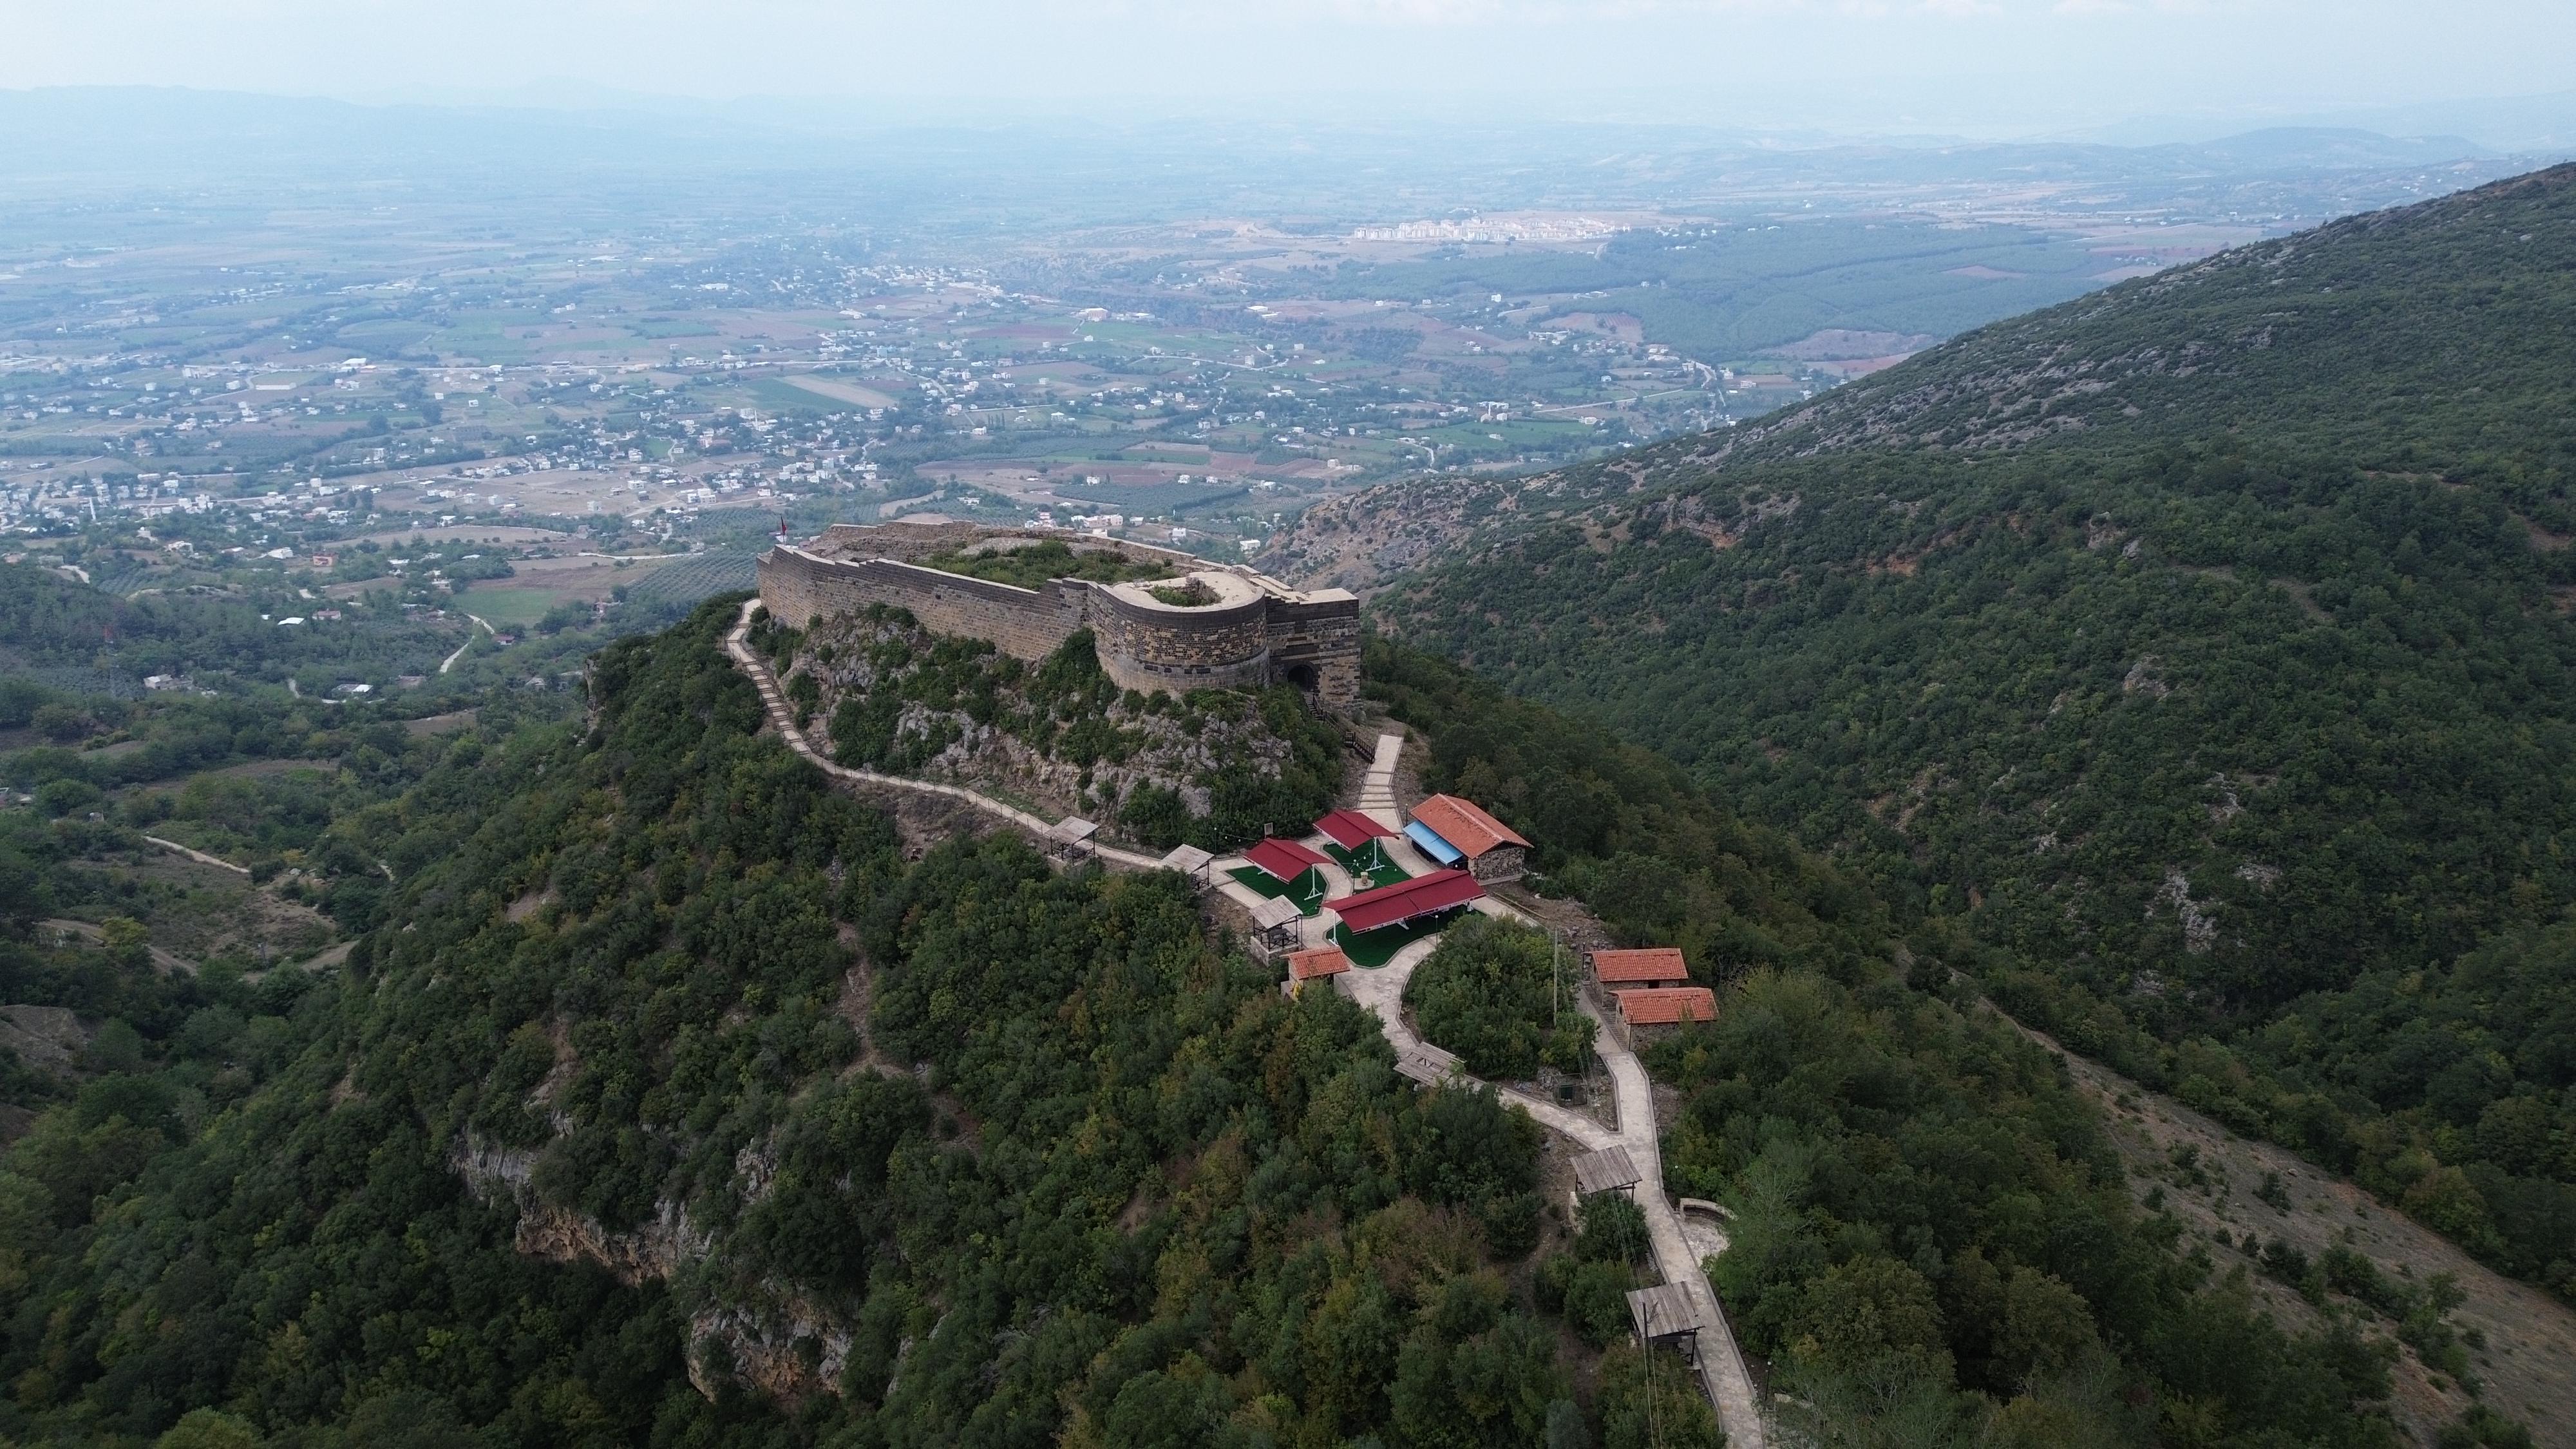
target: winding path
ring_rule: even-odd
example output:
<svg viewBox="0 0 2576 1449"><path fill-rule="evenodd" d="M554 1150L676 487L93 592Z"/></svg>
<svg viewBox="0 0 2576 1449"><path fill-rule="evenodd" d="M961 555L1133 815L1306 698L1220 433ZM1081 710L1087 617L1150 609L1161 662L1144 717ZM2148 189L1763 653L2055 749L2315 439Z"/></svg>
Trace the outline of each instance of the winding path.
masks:
<svg viewBox="0 0 2576 1449"><path fill-rule="evenodd" d="M1640 1061L1587 999L1578 998L1578 1007L1596 1023L1595 1049L1608 1067L1614 1088L1615 1131L1586 1115L1508 1087L1495 1087L1500 1095L1528 1112L1535 1121L1589 1150L1622 1145L1642 1176L1630 1194L1644 1212L1657 1269L1666 1283L1679 1285L1692 1301L1698 1328L1697 1368L1705 1393L1718 1411L1730 1449L1766 1449L1767 1433L1750 1377L1690 1233L1663 1187L1659 1135L1653 1118L1651 1084ZM1411 973L1437 944L1435 939L1412 943L1375 972L1355 969L1344 977L1352 996L1377 1014L1399 1056L1419 1048L1418 1039L1402 1019L1402 1000ZM1393 779L1403 737L1382 734L1362 787L1360 810L1390 828L1401 829ZM1434 868L1400 835L1387 843L1390 853L1413 874ZM1490 894L1474 904L1476 910L1536 927L1541 924Z"/></svg>
<svg viewBox="0 0 2576 1449"><path fill-rule="evenodd" d="M1055 823L962 786L907 778L839 765L817 749L794 721L794 714L770 670L748 643L751 614L759 600L746 600L736 625L726 636L725 646L730 656L756 686L772 724L790 748L825 771L830 776L873 786L956 799L1043 839ZM1159 868L1159 858L1100 844L1096 854L1105 863L1132 869Z"/></svg>
<svg viewBox="0 0 2576 1449"><path fill-rule="evenodd" d="M1587 999L1578 1007L1597 1024L1595 1044L1614 1084L1615 1129L1555 1103L1500 1085L1495 1090L1542 1125L1588 1150L1623 1145L1643 1176L1630 1193L1644 1213L1657 1270L1665 1283L1679 1285L1692 1301L1699 1330L1698 1373L1705 1392L1718 1411L1730 1449L1767 1449L1767 1435L1750 1376L1682 1217L1664 1192L1650 1081L1641 1063ZM834 777L876 787L949 797L1043 839L1054 823L963 786L891 776L835 764L808 740L771 671L747 641L756 599L746 601L724 644L729 655L756 686L772 724L790 748ZM1376 1014L1399 1058L1418 1058L1424 1045L1403 1019L1403 993L1413 971L1437 947L1436 937L1410 943L1379 969L1356 968L1340 978L1351 997ZM1403 828L1393 780L1404 737L1380 735L1360 793L1358 809L1392 829ZM1238 854L1211 863L1208 885L1249 910L1264 899L1225 872L1246 862ZM1383 842L1390 858L1412 875L1435 869L1401 834ZM1096 852L1104 864L1129 869L1159 869L1158 858L1101 844ZM1490 894L1473 903L1479 912L1537 927L1540 923ZM1340 865L1322 866L1329 893L1348 893L1354 882ZM1326 910L1300 924L1327 932L1338 920Z"/></svg>
<svg viewBox="0 0 2576 1449"><path fill-rule="evenodd" d="M146 834L141 837L145 841L206 865L217 867L246 876L250 874L248 867L230 862L175 841Z"/></svg>
<svg viewBox="0 0 2576 1449"><path fill-rule="evenodd" d="M464 643L441 662L438 672L443 675L449 672L471 646L474 638L473 628L469 627ZM486 621L477 616L466 614L472 626L478 626L488 635L495 632Z"/></svg>

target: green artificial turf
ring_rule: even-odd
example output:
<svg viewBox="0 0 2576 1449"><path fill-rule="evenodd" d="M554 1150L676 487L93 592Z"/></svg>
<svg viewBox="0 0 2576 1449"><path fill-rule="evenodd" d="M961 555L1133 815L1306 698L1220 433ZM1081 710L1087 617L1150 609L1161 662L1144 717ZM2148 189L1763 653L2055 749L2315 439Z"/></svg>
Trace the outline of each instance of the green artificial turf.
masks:
<svg viewBox="0 0 2576 1449"><path fill-rule="evenodd" d="M1399 951L1416 941L1437 935L1454 917L1451 913L1440 916L1382 928L1364 933L1352 933L1345 926L1335 925L1329 938L1347 954L1355 966L1372 969L1384 966Z"/></svg>
<svg viewBox="0 0 2576 1449"><path fill-rule="evenodd" d="M1319 872L1311 868L1286 885L1258 868L1249 865L1228 870L1229 876L1264 897L1290 899L1307 917L1317 914L1326 895L1323 879Z"/></svg>
<svg viewBox="0 0 2576 1449"><path fill-rule="evenodd" d="M1410 878L1402 868L1377 849L1365 848L1359 851L1347 850L1335 843L1327 842L1322 848L1324 852L1352 874L1356 889L1363 890L1397 884ZM1364 871L1359 863L1374 858L1379 863Z"/></svg>

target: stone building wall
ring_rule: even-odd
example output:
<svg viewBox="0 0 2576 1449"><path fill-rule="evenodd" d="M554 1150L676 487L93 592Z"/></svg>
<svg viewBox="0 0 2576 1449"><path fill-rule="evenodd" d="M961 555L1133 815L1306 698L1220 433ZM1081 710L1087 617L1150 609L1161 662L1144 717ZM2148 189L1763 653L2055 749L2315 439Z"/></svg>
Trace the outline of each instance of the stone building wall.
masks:
<svg viewBox="0 0 2576 1449"><path fill-rule="evenodd" d="M1330 591L1331 597L1274 600L1266 621L1272 669L1278 676L1310 689L1325 700L1346 703L1358 699L1360 642L1357 602L1341 590Z"/></svg>
<svg viewBox="0 0 2576 1449"><path fill-rule="evenodd" d="M1194 688L1259 688L1271 680L1266 620L1273 601L1262 595L1230 608L1162 608L1136 604L1104 590L1092 590L1088 612L1104 667L1123 688L1181 693Z"/></svg>
<svg viewBox="0 0 2576 1449"><path fill-rule="evenodd" d="M1520 879L1526 872L1526 852L1523 847L1507 844L1498 844L1469 862L1470 872L1477 880L1490 883L1508 882Z"/></svg>
<svg viewBox="0 0 2576 1449"><path fill-rule="evenodd" d="M755 567L761 595L770 612L801 630L817 617L855 612L875 603L907 609L932 631L988 639L1005 653L1033 662L1042 660L1084 624L1084 587L1051 582L1040 592L881 558L856 561L817 558L799 551L782 549L763 555Z"/></svg>
<svg viewBox="0 0 2576 1449"><path fill-rule="evenodd" d="M1301 594L1263 576L1150 546L1032 529L998 529L963 523L897 525L836 525L808 547L780 545L757 560L758 592L771 613L794 627L805 628L816 618L882 604L906 609L933 631L987 639L1008 654L1033 662L1042 659L1082 627L1093 628L1103 669L1121 688L1182 692L1196 688L1255 688L1277 679L1297 683L1330 705L1358 699L1358 604L1340 589ZM913 560L1013 537L1070 542L1080 549L1112 551L1137 561L1170 562L1176 572L1229 575L1254 585L1250 598L1200 608L1137 602L1085 581L1054 580L1035 591L920 566Z"/></svg>

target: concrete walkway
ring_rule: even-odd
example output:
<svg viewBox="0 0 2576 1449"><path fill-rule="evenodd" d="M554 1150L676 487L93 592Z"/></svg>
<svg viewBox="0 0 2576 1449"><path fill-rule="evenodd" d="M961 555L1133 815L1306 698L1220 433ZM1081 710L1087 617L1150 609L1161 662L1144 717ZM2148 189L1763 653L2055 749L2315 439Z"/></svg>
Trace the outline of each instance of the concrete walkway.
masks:
<svg viewBox="0 0 2576 1449"><path fill-rule="evenodd" d="M1614 1089L1615 1131L1591 1117L1507 1087L1496 1087L1499 1095L1529 1113L1533 1120L1588 1150L1623 1145L1642 1175L1631 1194L1646 1218L1656 1269L1665 1283L1679 1285L1690 1299L1699 1325L1697 1367L1705 1394L1717 1409L1731 1449L1766 1449L1767 1435L1748 1371L1708 1278L1693 1233L1664 1191L1649 1077L1641 1063L1587 1000L1578 1005L1596 1023L1595 1048L1607 1066ZM1410 944L1377 970L1354 969L1341 978L1353 998L1376 1013L1400 1059L1416 1054L1420 1042L1403 1020L1402 1001L1411 973L1438 945L1435 937ZM1403 737L1381 734L1362 788L1360 809L1391 828L1402 827L1392 781ZM1401 837L1385 842L1391 856L1416 875L1435 867ZM1539 923L1490 894L1473 904L1481 912L1544 930Z"/></svg>
<svg viewBox="0 0 2576 1449"><path fill-rule="evenodd" d="M1595 1043L1617 1087L1621 1142L1642 1175L1632 1194L1644 1210L1654 1255L1665 1282L1679 1285L1692 1301L1699 1328L1697 1366L1703 1387L1718 1411L1730 1449L1763 1449L1768 1439L1748 1370L1705 1271L1704 1260L1662 1184L1659 1135L1652 1119L1650 1080L1640 1060L1617 1038L1586 1001L1583 1010L1600 1024Z"/></svg>
<svg viewBox="0 0 2576 1449"><path fill-rule="evenodd" d="M1382 734L1378 738L1372 763L1365 775L1357 809L1391 829L1401 830L1403 824L1393 786L1393 778L1404 737L1394 734Z"/></svg>
<svg viewBox="0 0 2576 1449"><path fill-rule="evenodd" d="M1717 1409L1731 1449L1765 1449L1767 1435L1748 1370L1708 1278L1694 1233L1668 1198L1662 1181L1659 1136L1652 1117L1650 1081L1641 1063L1585 1002L1581 1008L1596 1021L1596 1050L1607 1065L1614 1089L1616 1130L1605 1128L1594 1118L1508 1087L1496 1086L1499 1096L1528 1112L1535 1122L1589 1150L1624 1145L1642 1177L1629 1194L1642 1210L1657 1271L1664 1282L1680 1286L1692 1302L1698 1333L1697 1369L1705 1394ZM1342 977L1353 999L1375 1012L1400 1059L1418 1055L1419 1039L1403 1021L1402 1002L1411 973L1437 946L1436 938L1412 943L1375 971L1356 968ZM1490 895L1476 904L1485 913L1538 925Z"/></svg>

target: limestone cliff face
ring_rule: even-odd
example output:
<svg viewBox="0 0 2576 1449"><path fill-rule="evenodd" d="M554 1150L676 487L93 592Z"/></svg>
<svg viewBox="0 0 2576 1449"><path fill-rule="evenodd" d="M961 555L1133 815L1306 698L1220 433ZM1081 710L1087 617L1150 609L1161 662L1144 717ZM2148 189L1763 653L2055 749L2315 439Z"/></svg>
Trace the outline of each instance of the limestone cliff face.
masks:
<svg viewBox="0 0 2576 1449"><path fill-rule="evenodd" d="M1174 790L1192 817L1205 816L1213 806L1209 782L1224 771L1275 777L1291 762L1291 745L1270 730L1256 710L1211 704L1184 710L1118 700L1103 708L1100 721L1117 734L1117 746L1084 765L1060 751L1045 753L998 724L978 722L965 707L941 708L907 700L893 720L892 737L938 742L935 752L894 771L974 786L1058 816L1099 809L1100 801L1122 799L1140 785ZM828 742L834 717L842 703L901 688L934 649L937 636L915 623L844 615L816 622L783 674L812 678L818 693L806 728ZM1033 707L1024 690L1002 690L1001 701L1013 714L1027 715ZM880 650L894 644L902 662L888 666Z"/></svg>
<svg viewBox="0 0 2576 1449"><path fill-rule="evenodd" d="M515 1248L524 1255L560 1262L587 1261L607 1268L624 1283L633 1284L649 1279L670 1279L706 1255L710 1243L706 1235L691 1228L685 1206L665 1200L656 1203L656 1218L627 1231L610 1232L590 1216L544 1203L531 1182L539 1153L489 1144L469 1135L452 1154L452 1164L477 1195L488 1202L507 1202L518 1210Z"/></svg>
<svg viewBox="0 0 2576 1449"><path fill-rule="evenodd" d="M790 1403L815 1393L837 1393L851 1333L830 1307L767 1279L717 1289L709 1262L718 1249L711 1235L692 1225L685 1204L658 1200L652 1220L623 1231L610 1231L589 1215L544 1203L532 1184L539 1152L486 1143L469 1135L451 1155L451 1165L481 1199L514 1206L518 1215L514 1246L522 1255L554 1262L597 1264L628 1285L656 1279L673 1284L683 1299L704 1298L691 1312L687 1360L690 1383L711 1400L727 1379ZM736 1182L748 1202L763 1196L775 1164L760 1147L738 1156Z"/></svg>
<svg viewBox="0 0 2576 1449"><path fill-rule="evenodd" d="M67 1008L20 1004L0 1005L0 1046L14 1052L25 1065L44 1073L68 1077L91 1035L82 1028L75 1013Z"/></svg>
<svg viewBox="0 0 2576 1449"><path fill-rule="evenodd" d="M712 1400L726 1376L777 1399L792 1402L818 1392L836 1393L852 1339L848 1328L820 1306L799 1295L787 1294L702 1308L691 1317L688 1369L692 1385Z"/></svg>

